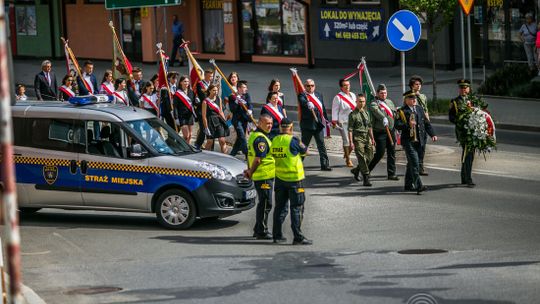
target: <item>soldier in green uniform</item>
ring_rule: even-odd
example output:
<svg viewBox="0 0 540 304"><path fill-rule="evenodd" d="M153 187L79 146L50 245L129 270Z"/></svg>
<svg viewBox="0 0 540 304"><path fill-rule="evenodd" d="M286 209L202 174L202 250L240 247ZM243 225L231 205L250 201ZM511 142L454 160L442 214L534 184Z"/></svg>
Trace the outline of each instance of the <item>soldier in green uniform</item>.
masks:
<svg viewBox="0 0 540 304"><path fill-rule="evenodd" d="M282 225L287 215L287 205L290 200L291 218L291 226L294 236L292 245L311 245L312 241L304 237L301 230L301 225L303 217L305 197L303 181L305 177L303 165L301 157L306 154L307 148L298 138L292 136L293 128L293 123L287 118L283 118L280 124L280 135L276 136L272 141L271 151L275 161L275 206L273 222L273 235L274 243L282 243L286 241L282 233Z"/></svg>
<svg viewBox="0 0 540 304"><path fill-rule="evenodd" d="M389 180L400 180L396 175L395 152L395 139L394 118L396 114L396 108L393 102L389 99L387 99L387 90L385 84L379 84L377 88L377 97L368 106L370 114L371 113L373 133L375 141L375 154L369 165L369 171L371 172L382 158L386 150L387 156L387 171Z"/></svg>
<svg viewBox="0 0 540 304"><path fill-rule="evenodd" d="M362 94L358 94L356 108L348 115L348 131L349 141L351 144L351 149L354 149L358 161L358 165L350 171L358 182L360 172L363 178L363 186L372 186L369 180L369 176L370 172L368 166L373 156L373 145L375 143L371 126L371 122L369 114L365 108L366 100L365 96Z"/></svg>
<svg viewBox="0 0 540 304"><path fill-rule="evenodd" d="M429 122L429 114L427 100L427 96L420 92L423 84L423 80L421 76L413 75L409 81L409 86L412 92L416 94L417 104L422 107L426 118ZM421 175L427 176L428 174L424 166L424 157L426 148L427 138L427 133L424 133L425 137L418 156L419 156L420 174Z"/></svg>
<svg viewBox="0 0 540 304"><path fill-rule="evenodd" d="M468 98L470 91L470 81L466 79L462 79L458 81L459 91L459 96L451 100L450 104L449 115L449 121L456 125L456 129L455 130L458 141L461 137L462 132L467 132L457 127L457 123L458 118L464 109L472 105ZM474 150L467 150L463 145L462 158L461 175L461 184L466 185L471 188L475 186L475 184L472 179L472 169L474 158Z"/></svg>
<svg viewBox="0 0 540 304"><path fill-rule="evenodd" d="M271 140L267 137L272 127L272 118L266 114L262 114L259 119L257 129L251 133L248 142L248 153L247 157L248 163L248 169L244 171L244 175L254 181L259 201L256 210L256 223L254 229L254 236L258 239L272 239L272 235L268 232L268 216L272 206L272 191L275 174L275 162L270 152L271 144Z"/></svg>

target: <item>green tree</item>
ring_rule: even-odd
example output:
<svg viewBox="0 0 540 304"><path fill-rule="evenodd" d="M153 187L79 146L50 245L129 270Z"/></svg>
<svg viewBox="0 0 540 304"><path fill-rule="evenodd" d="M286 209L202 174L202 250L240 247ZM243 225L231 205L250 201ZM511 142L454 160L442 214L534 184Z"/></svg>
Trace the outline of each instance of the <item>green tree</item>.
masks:
<svg viewBox="0 0 540 304"><path fill-rule="evenodd" d="M401 7L409 10L416 14L420 18L427 30L427 39L431 48L432 58L433 86L433 101L437 100L436 64L436 58L435 43L441 30L453 21L458 4L458 0L400 0Z"/></svg>

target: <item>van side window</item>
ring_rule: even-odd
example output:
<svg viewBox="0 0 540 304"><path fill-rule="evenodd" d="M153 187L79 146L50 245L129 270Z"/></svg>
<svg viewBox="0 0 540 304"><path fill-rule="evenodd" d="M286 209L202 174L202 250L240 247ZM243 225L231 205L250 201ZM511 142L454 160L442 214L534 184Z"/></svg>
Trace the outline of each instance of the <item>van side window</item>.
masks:
<svg viewBox="0 0 540 304"><path fill-rule="evenodd" d="M31 130L29 138L30 138L30 142L24 142L26 147L27 146L38 148L56 150L60 151L73 152L74 128L72 120L60 119L50 119L36 118L34 119L27 119L26 130Z"/></svg>
<svg viewBox="0 0 540 304"><path fill-rule="evenodd" d="M26 146L28 145L27 141L28 137L27 135L27 131L25 128L25 119L20 117L13 117L13 121L12 119L13 124L14 140L14 145L17 146Z"/></svg>
<svg viewBox="0 0 540 304"><path fill-rule="evenodd" d="M87 140L86 151L89 154L98 155L121 158L125 156L122 142L123 132L119 125L110 122L96 121L86 121L86 136Z"/></svg>

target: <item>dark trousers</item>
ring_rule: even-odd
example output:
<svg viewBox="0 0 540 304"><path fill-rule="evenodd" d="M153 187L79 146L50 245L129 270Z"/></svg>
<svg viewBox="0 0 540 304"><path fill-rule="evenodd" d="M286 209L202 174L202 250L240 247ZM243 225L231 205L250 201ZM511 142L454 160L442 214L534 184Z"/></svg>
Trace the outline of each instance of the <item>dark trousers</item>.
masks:
<svg viewBox="0 0 540 304"><path fill-rule="evenodd" d="M303 218L305 197L303 185L302 181L294 182L289 182L283 181L276 177L275 186L275 206L273 220L273 238L278 239L283 238L282 225L288 213L288 203L290 200L291 218L291 226L294 236L294 241L301 241L305 238L301 231L301 225Z"/></svg>
<svg viewBox="0 0 540 304"><path fill-rule="evenodd" d="M421 171L424 171L424 159L427 142L427 133L424 137L424 139L423 143L420 148L419 153L419 167Z"/></svg>
<svg viewBox="0 0 540 304"><path fill-rule="evenodd" d="M402 145L406 154L407 161L407 165L405 177L405 189L420 189L423 185L419 174L420 172L419 156L421 152L422 148L419 142L414 142L407 141L402 143Z"/></svg>
<svg viewBox="0 0 540 304"><path fill-rule="evenodd" d="M203 121L200 115L198 114L199 119L198 120L198 124L199 128L196 139L195 144L196 147L199 148L202 146L205 140L206 136L204 132L204 126Z"/></svg>
<svg viewBox="0 0 540 304"><path fill-rule="evenodd" d="M179 48L182 42L182 36L176 36L174 37L173 38L173 45L170 60L170 65L172 66L174 63L176 59L176 56L179 51ZM181 60L182 62L182 57ZM181 56L181 53L180 54Z"/></svg>
<svg viewBox="0 0 540 304"><path fill-rule="evenodd" d="M304 145L309 146L312 137L314 137L316 143L320 158L320 163L321 167L329 167L329 160L324 142L324 137L323 130L316 131L314 130L301 130L301 140Z"/></svg>
<svg viewBox="0 0 540 304"><path fill-rule="evenodd" d="M272 204L273 178L268 180L254 181L254 182L258 197L258 204L256 208L256 221L254 229L254 235L265 235L268 231L268 215L272 208Z"/></svg>
<svg viewBox="0 0 540 304"><path fill-rule="evenodd" d="M395 155L395 145L391 144L391 143L387 135L386 131L375 131L373 132L375 143L375 152L374 156L369 165L369 171L372 172L375 167L382 158L386 150L387 158L387 170L388 176L392 176L396 174ZM390 130L393 142L395 143L395 137L394 130Z"/></svg>
<svg viewBox="0 0 540 304"><path fill-rule="evenodd" d="M474 158L474 151L467 151L467 152L464 158L465 150L466 149L463 149L461 157L462 161L461 172L461 183L464 184L468 184L473 182L472 179L472 169Z"/></svg>
<svg viewBox="0 0 540 304"><path fill-rule="evenodd" d="M240 120L236 120L232 122L237 135L235 142L229 155L236 156L239 151L240 151L245 155L247 156L247 147L246 134L245 134L247 127L247 122L239 121Z"/></svg>

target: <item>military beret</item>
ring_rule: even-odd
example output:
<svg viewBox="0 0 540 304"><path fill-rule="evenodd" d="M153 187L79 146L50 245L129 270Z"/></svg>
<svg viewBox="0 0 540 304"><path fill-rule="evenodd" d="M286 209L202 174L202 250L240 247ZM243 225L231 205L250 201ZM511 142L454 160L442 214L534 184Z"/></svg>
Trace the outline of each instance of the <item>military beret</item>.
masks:
<svg viewBox="0 0 540 304"><path fill-rule="evenodd" d="M403 92L403 97L406 98L417 98L417 94L415 93L411 90L408 91L407 90L404 94Z"/></svg>
<svg viewBox="0 0 540 304"><path fill-rule="evenodd" d="M461 87L470 87L470 81L467 79L461 79L457 81L457 84Z"/></svg>
<svg viewBox="0 0 540 304"><path fill-rule="evenodd" d="M287 118L286 117L281 120L280 125L282 127L288 127L293 124L293 122Z"/></svg>
<svg viewBox="0 0 540 304"><path fill-rule="evenodd" d="M379 84L377 88L377 92L381 91L382 90L387 90L386 85L381 83L382 84Z"/></svg>

